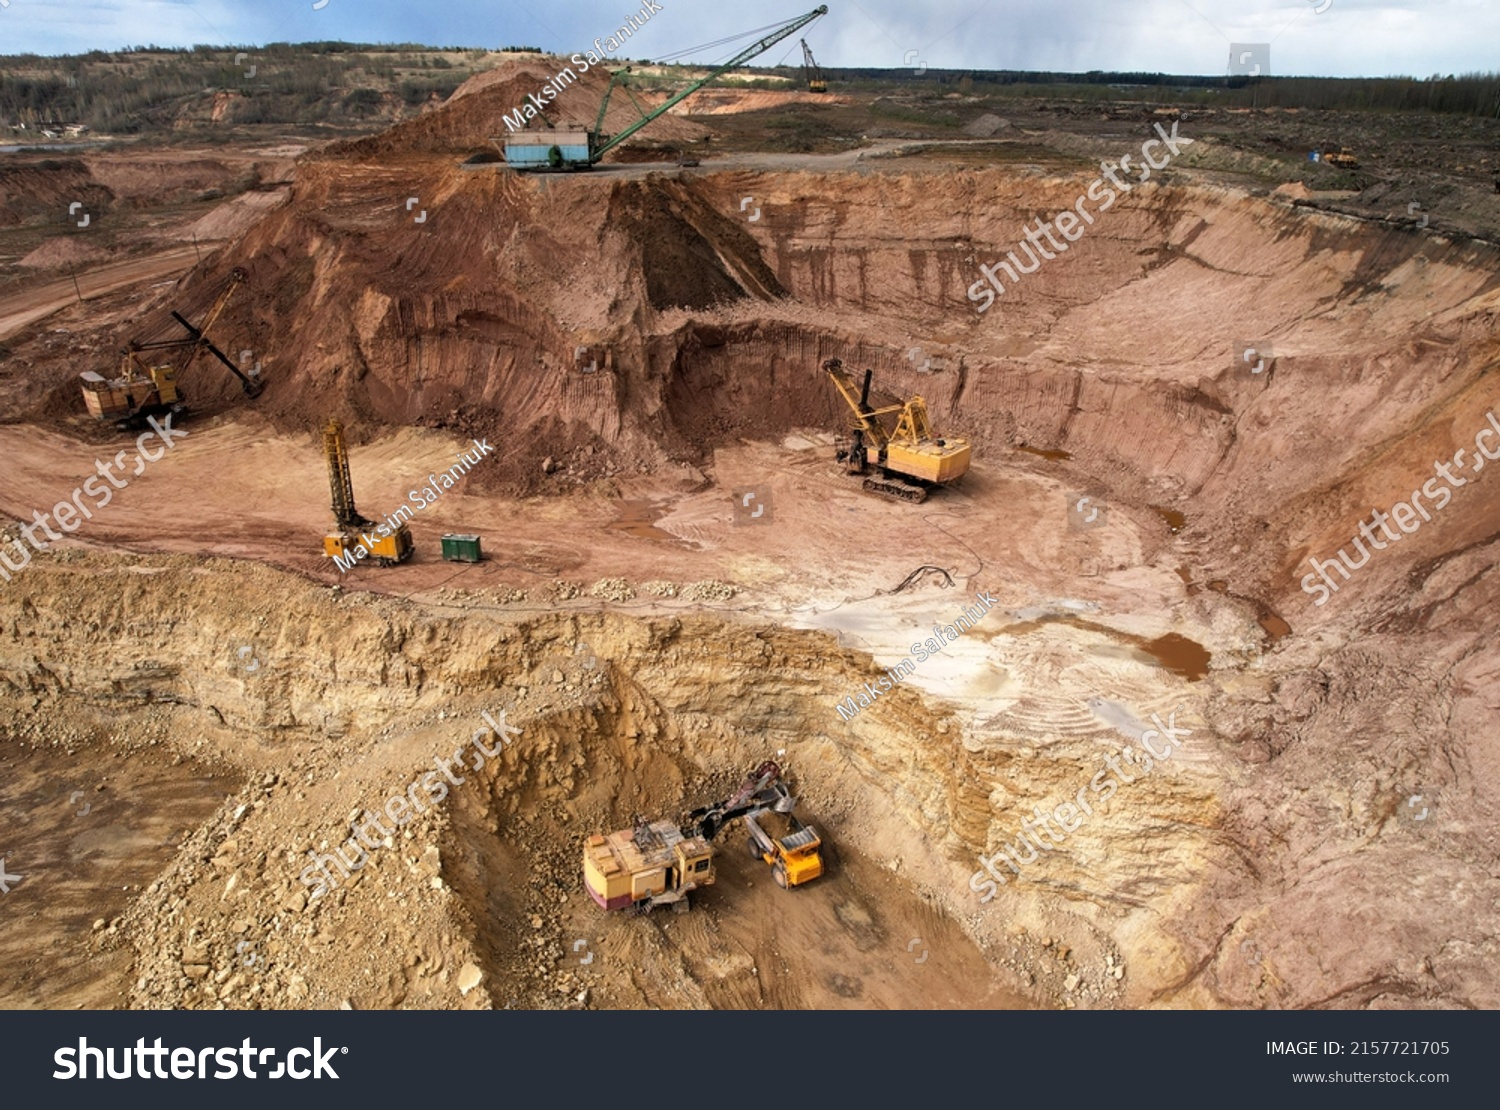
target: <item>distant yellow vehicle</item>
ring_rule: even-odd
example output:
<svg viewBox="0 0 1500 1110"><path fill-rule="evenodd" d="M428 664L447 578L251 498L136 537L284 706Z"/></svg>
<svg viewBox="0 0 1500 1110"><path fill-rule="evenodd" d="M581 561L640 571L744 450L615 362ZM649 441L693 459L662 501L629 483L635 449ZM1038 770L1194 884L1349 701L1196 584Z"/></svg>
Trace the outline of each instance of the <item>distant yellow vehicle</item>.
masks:
<svg viewBox="0 0 1500 1110"><path fill-rule="evenodd" d="M187 369L202 352L212 354L238 378L247 397L255 398L263 389L262 383L247 376L209 339L209 333L227 306L237 287L248 278L244 269L234 268L199 328L175 310L171 315L187 334L184 338L144 340L135 338L123 348L119 376L110 380L91 370L80 374L82 395L89 413L99 420L114 420L120 430L142 427L150 417L170 413L177 416L187 411L186 401L178 387L178 375ZM149 354L150 362L142 354L160 351L185 351L178 363L152 361L163 356Z"/></svg>
<svg viewBox="0 0 1500 1110"><path fill-rule="evenodd" d="M915 503L925 500L929 488L953 483L968 471L972 450L966 438L937 436L932 427L923 398L915 395L903 403L878 409L868 405L872 371L866 369L862 386L859 390L839 359L829 359L822 365L855 415L851 441L839 449L838 458L846 463L849 474L866 475L872 463L870 452L874 447L873 464L881 470L884 480L871 477L865 479L864 489L881 495ZM894 430L887 431L878 418L899 413Z"/></svg>
<svg viewBox="0 0 1500 1110"><path fill-rule="evenodd" d="M815 93L826 93L828 89L827 83L821 70L817 63L807 43L804 38L801 42L803 57L803 74L809 91Z"/></svg>

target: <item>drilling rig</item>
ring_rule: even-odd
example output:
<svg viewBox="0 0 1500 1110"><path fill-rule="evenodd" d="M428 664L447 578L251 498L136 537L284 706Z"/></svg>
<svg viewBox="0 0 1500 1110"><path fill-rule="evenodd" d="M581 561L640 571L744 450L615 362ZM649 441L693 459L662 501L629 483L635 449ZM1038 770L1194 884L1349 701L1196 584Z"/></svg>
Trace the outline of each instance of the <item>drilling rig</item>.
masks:
<svg viewBox="0 0 1500 1110"><path fill-rule="evenodd" d="M89 412L99 420L114 420L121 431L142 427L149 417L170 413L178 416L187 410L184 396L177 386L178 376L187 370L200 353L208 351L238 378L247 397L255 398L264 386L244 374L209 338L209 333L248 274L237 267L231 273L200 326L195 326L174 309L170 314L188 334L184 337L148 341L135 339L121 349L120 376L110 380L91 370L80 374L82 393ZM186 351L180 361L152 363L141 357L142 351Z"/></svg>
<svg viewBox="0 0 1500 1110"><path fill-rule="evenodd" d="M412 555L413 541L406 523L402 520L394 528L386 523L377 524L363 517L356 509L342 424L331 418L324 430L324 450L328 467L333 512L336 530L324 536L324 553L335 560L342 570L346 570L358 560L371 558L380 566L387 567L403 562Z"/></svg>
<svg viewBox="0 0 1500 1110"><path fill-rule="evenodd" d="M916 503L924 502L930 489L952 483L963 476L970 464L971 448L967 440L957 437L938 437L933 431L923 397L914 396L902 403L873 409L868 402L873 372L867 368L860 389L838 359L828 359L822 365L854 414L851 437L840 445L837 456L851 475L867 475L872 465L879 469L882 477L865 477L864 490L886 497ZM879 418L899 414L894 429L887 430Z"/></svg>

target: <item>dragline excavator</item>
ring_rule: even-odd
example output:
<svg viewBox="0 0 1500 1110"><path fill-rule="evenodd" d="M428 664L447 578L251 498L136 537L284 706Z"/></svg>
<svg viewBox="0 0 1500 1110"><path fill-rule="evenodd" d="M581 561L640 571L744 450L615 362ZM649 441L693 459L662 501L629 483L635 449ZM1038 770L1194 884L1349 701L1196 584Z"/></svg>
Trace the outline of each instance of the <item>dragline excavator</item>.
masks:
<svg viewBox="0 0 1500 1110"><path fill-rule="evenodd" d="M803 55L803 72L809 92L816 93L826 93L828 89L827 83L819 66L807 42L803 38L800 42Z"/></svg>
<svg viewBox="0 0 1500 1110"><path fill-rule="evenodd" d="M400 521L393 527L388 523L377 524L360 515L355 505L346 447L341 422L332 418L324 429L324 448L329 474L335 529L324 537L324 552L345 570L356 561L369 558L381 566L390 566L404 561L411 556L413 549L412 537L405 521Z"/></svg>
<svg viewBox="0 0 1500 1110"><path fill-rule="evenodd" d="M866 490L887 497L917 503L925 500L929 489L954 482L967 472L972 452L968 441L958 437L938 437L932 428L924 400L917 395L900 404L874 409L868 402L873 371L865 370L862 386L858 387L839 359L827 359L822 365L853 413L852 436L840 443L836 456L853 476L867 475L872 465L880 470L882 478L866 477L863 485ZM887 430L880 418L899 413L894 429Z"/></svg>
<svg viewBox="0 0 1500 1110"><path fill-rule="evenodd" d="M82 392L89 412L100 420L115 420L118 428L125 430L142 426L151 417L168 413L177 415L186 411L185 397L177 386L178 375L186 371L201 352L208 351L240 380L244 393L252 399L260 394L263 384L246 376L209 338L209 332L221 316L239 285L246 280L246 272L238 267L232 271L200 326L195 326L176 310L170 314L187 333L186 337L152 340L132 340L121 351L122 358L119 377L108 380L92 370L81 374ZM185 351L178 362L142 359L142 352Z"/></svg>
<svg viewBox="0 0 1500 1110"><path fill-rule="evenodd" d="M689 892L715 882L712 841L730 821L745 817L751 855L771 865L776 883L784 888L797 886L823 875L822 841L817 832L791 814L796 804L776 762L767 760L749 774L738 791L731 797L690 812L680 825L669 820L637 821L633 828L588 837L583 850L584 883L592 899L607 911L630 907L644 911L660 905L672 905L676 912L686 912ZM774 823L779 825L774 834L766 830Z"/></svg>
<svg viewBox="0 0 1500 1110"><path fill-rule="evenodd" d="M556 128L542 115L541 120L551 130L537 131L517 131L492 140L502 151L508 168L522 171L554 171L587 169L598 163L608 151L616 147L707 84L764 52L828 12L826 5L778 26L703 77L696 80L648 113L635 103L642 117L614 136L603 131L607 111L614 88L631 71L629 67L613 72L592 129L579 125ZM553 88L546 97L551 101L557 92ZM528 110L525 118L531 118L536 112Z"/></svg>

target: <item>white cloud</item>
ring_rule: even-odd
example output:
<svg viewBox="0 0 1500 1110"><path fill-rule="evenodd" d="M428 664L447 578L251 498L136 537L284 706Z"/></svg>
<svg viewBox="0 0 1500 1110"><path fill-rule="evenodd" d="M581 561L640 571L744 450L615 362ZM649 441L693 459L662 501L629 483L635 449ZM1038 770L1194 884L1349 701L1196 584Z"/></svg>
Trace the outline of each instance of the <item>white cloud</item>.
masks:
<svg viewBox="0 0 1500 1110"><path fill-rule="evenodd" d="M1338 76L1453 73L1496 69L1494 43L1500 42L1500 6L1489 0L919 0L829 0L830 14L806 33L820 61L829 66L901 67L908 50L932 68L1162 71L1197 74L1224 73L1231 42L1271 42L1272 73ZM405 0L329 0L320 11L305 0L13 0L0 14L0 52L71 53L149 43L174 46L330 39L484 46L522 43L568 53L620 25L622 14L645 0L558 0L550 6L489 0L454 0L424 5ZM663 5L630 46L634 56L655 56L798 15L813 6L806 0L753 7L658 0ZM760 58L762 63L797 60L796 35Z"/></svg>

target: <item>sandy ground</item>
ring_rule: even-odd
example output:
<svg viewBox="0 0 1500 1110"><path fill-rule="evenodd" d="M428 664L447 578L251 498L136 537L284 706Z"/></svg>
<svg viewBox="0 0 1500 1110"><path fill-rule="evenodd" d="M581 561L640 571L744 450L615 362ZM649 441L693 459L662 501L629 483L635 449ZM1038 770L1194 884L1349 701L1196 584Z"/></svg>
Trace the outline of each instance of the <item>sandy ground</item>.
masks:
<svg viewBox="0 0 1500 1110"><path fill-rule="evenodd" d="M1365 188L1349 215L1310 212L1267 157L1206 138L1166 184L1137 189L1084 240L979 317L963 291L1036 212L1069 208L1096 161L1140 140L1141 114L1040 106L1023 137L959 145L893 140L859 152L719 154L694 170L644 163L530 180L456 162L535 75L530 58L475 84L450 110L302 160L291 195L218 212L239 237L187 283L200 296L227 265L248 264L253 283L224 326L267 362L267 393L247 403L225 375L195 374L185 435L160 461L132 465L135 442L78 415L77 368L138 327L136 304L108 294L185 268L184 250L96 272L98 300L79 313L55 283L0 305L8 391L36 420L0 425L0 514L23 522L67 498L120 450L128 485L0 591L0 675L9 707L3 803L27 818L0 848L22 885L4 903L41 931L48 955L24 957L19 928L0 926L0 951L23 961L5 1000L17 1005L1224 1006L1494 1006L1494 719L1500 696L1492 635L1497 486L1475 482L1448 513L1318 608L1296 587L1304 558L1347 545L1358 513L1399 500L1483 426L1500 304L1492 247L1452 228L1485 226L1493 202L1466 186L1430 228L1400 223L1410 179ZM807 890L781 892L730 836L716 886L688 916L600 917L578 888L578 836L701 803L768 750L787 750L836 866ZM831 457L843 415L816 367L830 353L875 368L882 388L927 396L935 421L976 443L972 472L917 507L867 496ZM310 905L294 868L503 692L528 742L389 844L347 890ZM353 486L366 516L389 514L477 436L497 451L413 521L414 561L342 574L319 552L330 500L316 426L335 413L350 425ZM1022 816L1071 797L1155 715L1174 715L1192 741L986 904L969 881L979 855L1015 841ZM851 719L836 709L981 598L985 616ZM1253 380L1232 359L1239 335L1275 337L1272 372ZM447 531L480 533L488 558L474 567L441 561ZM147 189L151 171L124 161L105 168L115 186ZM195 189L228 171L190 158L178 166ZM1072 511L1085 494L1108 504L1095 527ZM414 192L433 218L415 227L401 205ZM1299 143L1295 120L1257 121ZM672 119L674 142L702 127Z"/></svg>
<svg viewBox="0 0 1500 1110"><path fill-rule="evenodd" d="M199 242L198 247L177 248L144 258L111 263L78 272L76 287L72 278L50 282L30 290L0 299L0 340L77 301L81 292L84 300L185 272L197 263L203 251L212 249L212 244Z"/></svg>

